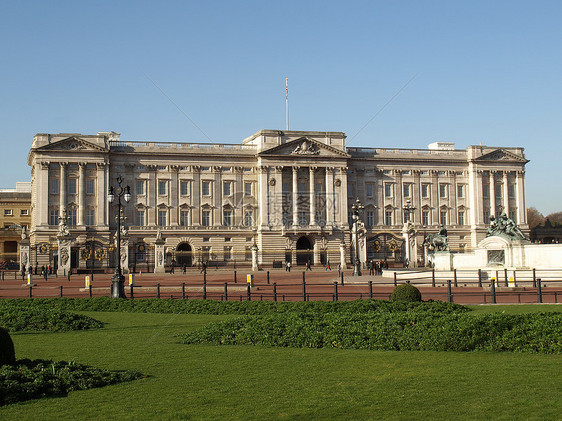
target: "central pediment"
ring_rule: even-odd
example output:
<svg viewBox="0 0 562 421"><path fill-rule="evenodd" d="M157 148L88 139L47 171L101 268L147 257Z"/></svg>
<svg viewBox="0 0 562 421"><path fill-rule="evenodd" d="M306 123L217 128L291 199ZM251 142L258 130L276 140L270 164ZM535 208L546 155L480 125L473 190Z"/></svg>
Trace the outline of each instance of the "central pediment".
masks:
<svg viewBox="0 0 562 421"><path fill-rule="evenodd" d="M508 162L525 163L529 161L513 153L503 149L496 149L477 158L476 161L499 161Z"/></svg>
<svg viewBox="0 0 562 421"><path fill-rule="evenodd" d="M304 157L326 157L349 158L350 155L338 149L320 142L309 137L305 136L260 152L258 155L262 156L289 157L293 158Z"/></svg>
<svg viewBox="0 0 562 421"><path fill-rule="evenodd" d="M106 149L88 141L81 138L77 136L72 136L40 147L36 150L47 151L58 151L81 152L107 152L107 149Z"/></svg>

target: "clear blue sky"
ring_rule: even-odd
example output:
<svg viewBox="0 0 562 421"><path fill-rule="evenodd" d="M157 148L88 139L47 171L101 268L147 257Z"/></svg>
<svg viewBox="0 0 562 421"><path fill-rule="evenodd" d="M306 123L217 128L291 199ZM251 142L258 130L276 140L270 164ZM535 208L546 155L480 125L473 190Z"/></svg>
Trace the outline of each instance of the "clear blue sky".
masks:
<svg viewBox="0 0 562 421"><path fill-rule="evenodd" d="M528 204L546 214L562 210L562 189L559 178L562 117L562 3L557 1L274 1L4 1L0 1L0 78L0 140L3 150L0 187L14 187L16 182L31 179L26 160L34 133L118 131L124 140L151 140L205 142L209 140L151 83L150 78L215 142L235 143L261 129L285 129L285 77L289 77L291 130L346 131L350 146L424 148L433 141L455 141L457 149L476 144L525 147L528 160L527 179ZM360 128L415 75L414 80L358 135Z"/></svg>

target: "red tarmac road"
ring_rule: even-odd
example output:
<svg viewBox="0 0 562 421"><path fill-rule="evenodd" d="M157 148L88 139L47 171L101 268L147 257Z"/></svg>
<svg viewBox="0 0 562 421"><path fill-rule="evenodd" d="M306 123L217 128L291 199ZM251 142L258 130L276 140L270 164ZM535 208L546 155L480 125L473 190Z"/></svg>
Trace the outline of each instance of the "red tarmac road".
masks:
<svg viewBox="0 0 562 421"><path fill-rule="evenodd" d="M254 272L254 285L250 289L250 300L301 301L305 299L331 301L335 299L344 300L367 299L371 294L376 299L388 299L394 287L394 279L380 276L369 276L353 277L350 270L345 273L343 284L336 270L332 272L319 269L304 272L305 284L303 288L303 272L298 269L289 273L282 270L275 270ZM134 275L133 295L135 299L140 298L156 297L159 291L160 298L175 298L229 300L248 300L248 292L246 275L253 273L246 269L237 269L235 281L234 270L208 269L206 276L206 284L204 275L195 269L189 269L185 275L179 269L173 274L167 273L163 274L143 273ZM71 276L70 281L65 277L49 277L47 281L38 275L33 277L31 289L19 274L15 280L13 272L4 272L4 280L0 280L0 298L43 297L89 297L90 291L85 285L85 274ZM473 284L465 283L451 289L452 298L454 302L462 304L489 304L493 302L493 294L489 287L479 288L475 280ZM496 304L518 303L537 303L539 299L538 290L531 285L517 288L496 288ZM423 300L435 299L445 301L449 299L447 284L438 281L435 288L425 281L411 281L421 290ZM93 274L91 296L109 296L112 274ZM559 303L562 299L562 283L549 283L542 287L542 303ZM126 295L131 298L131 289L126 275ZM373 286L370 291L369 280Z"/></svg>

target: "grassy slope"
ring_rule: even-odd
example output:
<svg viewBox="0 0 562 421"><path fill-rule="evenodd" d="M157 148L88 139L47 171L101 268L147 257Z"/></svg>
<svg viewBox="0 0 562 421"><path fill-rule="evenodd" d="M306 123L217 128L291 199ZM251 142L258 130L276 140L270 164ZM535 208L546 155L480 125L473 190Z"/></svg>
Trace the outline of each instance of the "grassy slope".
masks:
<svg viewBox="0 0 562 421"><path fill-rule="evenodd" d="M471 314L476 314L498 312L503 312L509 314L522 314L526 313L549 312L562 312L562 304L522 304L518 305L474 305L466 306L472 309Z"/></svg>
<svg viewBox="0 0 562 421"><path fill-rule="evenodd" d="M560 391L562 356L479 353L387 352L241 347L190 346L177 344L173 335L229 316L215 316L109 313L84 313L109 324L99 331L61 333L13 334L18 358L74 359L80 362L110 369L133 369L152 376L148 379L89 391L73 392L66 398L46 399L0 408L1 419L279 419L421 419L535 419L539 420L557 419L562 410Z"/></svg>

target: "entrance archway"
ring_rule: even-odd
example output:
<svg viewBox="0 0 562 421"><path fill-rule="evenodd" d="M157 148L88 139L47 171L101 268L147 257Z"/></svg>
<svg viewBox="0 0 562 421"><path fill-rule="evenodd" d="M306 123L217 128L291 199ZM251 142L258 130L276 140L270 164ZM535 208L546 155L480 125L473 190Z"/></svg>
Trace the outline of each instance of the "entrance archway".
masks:
<svg viewBox="0 0 562 421"><path fill-rule="evenodd" d="M178 266L180 267L187 266L187 267L192 266L192 248L189 244L184 242L179 244L176 248L176 255L175 259Z"/></svg>
<svg viewBox="0 0 562 421"><path fill-rule="evenodd" d="M310 260L311 264L313 261L313 251L312 246L310 240L304 236L299 238L296 244L296 251L297 265L305 265Z"/></svg>

